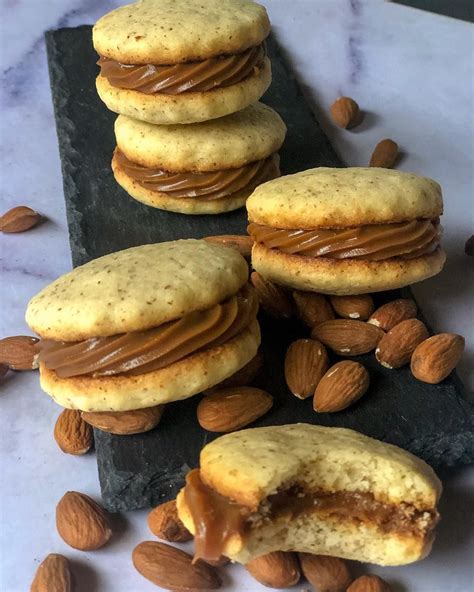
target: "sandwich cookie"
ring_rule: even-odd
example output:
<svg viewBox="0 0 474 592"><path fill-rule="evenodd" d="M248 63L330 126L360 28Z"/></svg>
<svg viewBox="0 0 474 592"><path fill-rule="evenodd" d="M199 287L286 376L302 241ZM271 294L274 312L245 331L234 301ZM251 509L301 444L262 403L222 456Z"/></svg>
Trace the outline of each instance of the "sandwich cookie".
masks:
<svg viewBox="0 0 474 592"><path fill-rule="evenodd" d="M429 553L433 539L433 530L439 518L436 508L441 491L441 484L434 472L425 462L398 447L380 442L351 430L301 424L241 430L221 437L204 447L200 456L200 467L187 474L186 484L177 497L179 517L195 537L195 557L213 561L222 555L244 564L256 557L275 551L293 551L327 555L384 565L399 565L417 561Z"/></svg>
<svg viewBox="0 0 474 592"><path fill-rule="evenodd" d="M152 207L189 214L213 214L233 210L243 206L247 198L259 184L279 176L279 158L277 152L285 139L286 127L278 114L269 107L258 102L242 110L225 117L204 122L186 125L155 125L120 115L115 124L117 147L113 155L112 166L116 180L132 197Z"/></svg>
<svg viewBox="0 0 474 592"><path fill-rule="evenodd" d="M30 301L26 315L27 324L40 336L39 349L40 380L42 388L62 406L87 411L123 411L139 409L189 397L222 381L240 369L256 355L260 340L259 326L256 320L257 304L253 290L248 283L248 268L245 259L235 250L193 239L141 246L104 256L75 269L49 285Z"/></svg>
<svg viewBox="0 0 474 592"><path fill-rule="evenodd" d="M100 73L96 81L99 96L112 111L156 124L189 123L217 118L237 111L258 100L271 83L271 68L264 41L271 29L265 8L250 0L207 0L201 3L190 0L162 0L153 2L143 0L116 9L102 17L93 28L93 44L99 55Z"/></svg>
<svg viewBox="0 0 474 592"><path fill-rule="evenodd" d="M258 272L277 283L297 289L339 295L359 294L401 288L439 273L445 261L445 255L440 246L441 228L438 217L442 214L443 206L440 186L433 180L413 174L380 168L345 168L337 169L321 167L290 175L264 184L257 188L247 202L250 225L248 231L254 241L252 264Z"/></svg>

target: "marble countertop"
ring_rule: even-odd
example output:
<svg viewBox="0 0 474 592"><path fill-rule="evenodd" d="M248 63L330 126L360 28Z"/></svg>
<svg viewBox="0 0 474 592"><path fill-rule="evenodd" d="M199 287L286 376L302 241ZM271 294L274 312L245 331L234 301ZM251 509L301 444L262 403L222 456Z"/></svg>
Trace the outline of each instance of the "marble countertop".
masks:
<svg viewBox="0 0 474 592"><path fill-rule="evenodd" d="M414 287L416 295L433 329L459 332L467 337L467 350L459 372L468 386L474 386L474 338L472 309L473 263L464 253L464 242L473 232L473 193L474 185L472 104L472 35L468 23L376 0L266 0L274 29L332 142L348 165L366 165L375 144L386 136L398 141L404 154L399 168L434 177L442 184L445 198L444 242L449 259L441 275ZM44 214L49 220L29 233L1 236L1 281L0 336L30 333L23 318L27 300L45 285L71 268L60 165L50 93L43 34L47 29L90 23L120 3L109 0L3 0L0 27L1 88L0 99L1 212L20 204L29 205ZM1 469L0 589L5 592L21 592L27 589L39 562L50 552L63 553L72 559L80 592L144 592L158 589L137 574L131 563L131 550L139 541L152 538L146 526L144 510L113 518L116 535L106 549L86 554L68 548L57 535L54 523L55 505L66 490L78 490L98 498L99 488L94 454L75 458L60 453L51 434L59 408L41 393L35 373L10 373L0 392L2 424L0 439ZM473 471L468 468L441 474L446 488L441 507L443 518L432 555L418 564L397 568L373 568L400 592L466 592L473 583L474 528L468 521L472 511ZM341 94L354 97L367 114L363 124L351 133L335 128L328 119L328 106ZM237 566L229 568L224 592L265 590Z"/></svg>

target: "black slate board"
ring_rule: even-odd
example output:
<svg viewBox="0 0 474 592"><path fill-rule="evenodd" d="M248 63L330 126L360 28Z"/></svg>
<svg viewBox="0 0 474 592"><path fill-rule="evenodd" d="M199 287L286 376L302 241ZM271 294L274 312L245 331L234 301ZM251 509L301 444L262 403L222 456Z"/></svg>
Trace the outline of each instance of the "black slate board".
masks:
<svg viewBox="0 0 474 592"><path fill-rule="evenodd" d="M50 74L63 174L72 256L75 267L101 255L131 246L180 238L245 232L246 216L243 210L219 216L185 216L151 209L133 200L115 183L110 167L110 159L114 147L113 126L115 115L106 109L95 92L96 56L91 44L91 27L82 27L48 32L46 36ZM474 459L473 407L467 402L462 386L454 375L439 385L429 385L416 381L407 368L392 372L380 366L371 354L357 358L369 368L371 379L370 392L348 410L335 414L314 414L310 400L300 401L289 394L283 377L283 357L289 342L308 333L295 322L273 322L261 314L266 371L254 382L275 396L274 408L255 426L289 423L298 421L351 428L410 450L435 466L466 464ZM204 443L217 436L204 431L196 422L196 407L200 397L169 405L158 428L150 433L125 437L115 436L95 430L95 437L99 474L104 504L112 511L125 510L156 504L177 494L188 468L197 466L199 452ZM316 166L343 166L314 117L282 55L274 38L270 38L268 46L273 68L273 84L263 100L281 114L288 127L288 135L281 153L281 166L283 175ZM378 296L380 301L399 296L398 292Z"/></svg>

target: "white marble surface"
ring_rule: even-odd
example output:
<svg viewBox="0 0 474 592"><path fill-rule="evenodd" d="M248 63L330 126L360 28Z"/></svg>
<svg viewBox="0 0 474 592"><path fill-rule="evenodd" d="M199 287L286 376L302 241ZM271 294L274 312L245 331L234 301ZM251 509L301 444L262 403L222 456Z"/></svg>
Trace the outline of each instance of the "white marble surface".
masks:
<svg viewBox="0 0 474 592"><path fill-rule="evenodd" d="M463 254L464 241L473 233L473 194L472 59L472 38L469 24L376 0L266 0L274 28L314 103L336 148L348 164L363 165L368 161L373 145L384 136L397 139L406 155L399 168L432 176L443 184L446 207L444 222L448 263L441 275L416 287L415 292L433 328L466 334L468 345L461 371L464 380L473 386L473 324L468 291L473 288L472 261ZM38 290L71 267L58 154L43 38L43 30L92 22L120 2L93 0L1 0L0 37L1 84L0 105L1 212L21 203L43 212L50 221L26 234L1 236L1 281L0 336L29 333L23 319L26 302ZM57 535L54 524L54 506L66 490L79 490L96 497L100 496L94 455L77 458L61 454L52 437L52 428L59 409L40 390L34 373L12 374L1 388L0 469L1 473L0 588L3 592L21 592L27 590L38 562L49 552L62 552L73 560L81 592L145 592L157 589L135 573L129 556L134 545L150 537L145 524L145 512L134 512L115 519L117 535L109 546L95 553L81 553L68 548ZM394 584L394 590L418 592L465 592L473 587L472 469L465 469L444 475L443 519L432 556L418 564L399 568L373 569ZM339 131L327 119L327 107L340 93L354 97L368 113L364 124L353 132ZM256 591L265 589L248 578L240 567L231 567L224 591Z"/></svg>

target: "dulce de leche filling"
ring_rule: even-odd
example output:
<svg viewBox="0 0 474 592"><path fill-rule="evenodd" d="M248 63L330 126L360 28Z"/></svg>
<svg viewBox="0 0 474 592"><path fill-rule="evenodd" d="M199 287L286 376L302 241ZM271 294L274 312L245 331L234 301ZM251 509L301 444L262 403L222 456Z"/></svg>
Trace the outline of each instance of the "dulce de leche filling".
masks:
<svg viewBox="0 0 474 592"><path fill-rule="evenodd" d="M315 513L374 526L383 532L399 533L423 538L427 536L435 526L440 517L435 510L418 510L413 505L404 503L395 505L378 502L371 493L341 491L337 492L315 491L306 491L301 487L296 485L268 497L260 506L256 512L244 507L221 495L205 484L200 477L200 471L196 469L187 474L184 497L195 526L195 559L216 560L221 556L227 543L234 534L244 538L253 529L279 519L291 520L303 513Z"/></svg>
<svg viewBox="0 0 474 592"><path fill-rule="evenodd" d="M129 177L148 190L164 193L175 198L195 198L208 201L223 198L245 188L252 190L258 185L279 175L279 158L277 154L273 154L265 159L252 162L241 167L208 172L195 173L191 172L173 172L143 166L132 161L117 147L114 153L114 163Z"/></svg>
<svg viewBox="0 0 474 592"><path fill-rule="evenodd" d="M434 252L439 245L441 234L441 227L438 220L423 219L391 224L376 224L351 228L337 229L319 228L312 230L294 229L280 229L254 223L249 224L248 232L256 243L260 243L269 249L276 249L285 253L310 257L323 257L337 259L362 259L372 261L377 261L397 257L408 259L422 256Z"/></svg>
<svg viewBox="0 0 474 592"><path fill-rule="evenodd" d="M258 305L254 290L248 284L240 292L223 302L203 311L192 312L178 319L148 330L105 337L92 338L79 342L62 342L42 339L39 343L39 361L62 378L84 375L95 377L119 375L136 375L154 371L174 363L195 352L220 345L228 341L248 326L256 316Z"/></svg>
<svg viewBox="0 0 474 592"><path fill-rule="evenodd" d="M97 63L101 67L100 75L106 78L111 85L115 87L133 90L146 94L164 93L173 95L188 92L205 92L216 88L229 86L240 82L251 75L254 71L262 66L266 53L265 44L263 43L238 54L217 56L200 61L165 65L142 64L138 65L122 63L101 55Z"/></svg>

